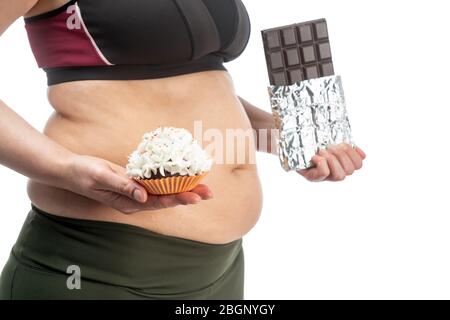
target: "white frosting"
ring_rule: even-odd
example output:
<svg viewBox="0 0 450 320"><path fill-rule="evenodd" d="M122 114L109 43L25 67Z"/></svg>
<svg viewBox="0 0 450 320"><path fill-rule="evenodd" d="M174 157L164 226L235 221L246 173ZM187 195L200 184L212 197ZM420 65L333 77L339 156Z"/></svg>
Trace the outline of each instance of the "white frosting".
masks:
<svg viewBox="0 0 450 320"><path fill-rule="evenodd" d="M171 175L194 176L209 171L212 165L212 160L208 155L193 138L190 132L185 129L169 127L161 127L151 132L145 133L137 149L128 158L128 163L126 167L128 176L133 178L142 179L149 179L158 173L165 177L167 171Z"/></svg>

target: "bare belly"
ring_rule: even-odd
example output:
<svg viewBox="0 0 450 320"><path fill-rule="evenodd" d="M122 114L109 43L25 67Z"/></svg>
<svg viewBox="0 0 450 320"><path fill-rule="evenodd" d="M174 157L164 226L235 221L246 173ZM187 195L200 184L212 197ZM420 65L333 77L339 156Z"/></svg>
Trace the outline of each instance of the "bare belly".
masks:
<svg viewBox="0 0 450 320"><path fill-rule="evenodd" d="M234 91L232 80L226 71L209 71L163 79L130 81L86 81L61 84L50 87L48 93L49 100L55 111L44 129L43 133L75 153L99 157L123 166L127 164L127 157L137 146L144 132L150 131L159 126L170 126L186 128L192 132L214 133L204 147L208 148L220 136L226 140L226 131L233 132L250 129L250 123L241 104ZM154 211L147 211L126 215L95 201L68 191L43 185L31 180L28 184L28 194L32 202L40 208L54 214L73 218L110 221L129 224L148 229L163 234L209 243L227 243L241 237L251 229L259 218L262 202L261 190L254 158L255 151L251 144L245 145L245 151L239 150L236 142L233 156L223 163L216 162L204 181L213 191L214 198L196 205L178 207ZM224 160L230 148L229 141L224 141ZM197 132L193 128L197 120Z"/></svg>

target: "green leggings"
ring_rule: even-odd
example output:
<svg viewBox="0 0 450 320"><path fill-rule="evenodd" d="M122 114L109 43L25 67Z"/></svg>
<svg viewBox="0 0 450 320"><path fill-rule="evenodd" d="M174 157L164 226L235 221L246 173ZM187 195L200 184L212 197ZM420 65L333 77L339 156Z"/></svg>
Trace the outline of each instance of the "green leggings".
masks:
<svg viewBox="0 0 450 320"><path fill-rule="evenodd" d="M33 206L29 213L0 277L0 299L216 299L239 300L243 299L244 280L244 257L242 243L242 238L223 245L211 244L175 237L167 236L127 224L66 218L47 213Z"/></svg>

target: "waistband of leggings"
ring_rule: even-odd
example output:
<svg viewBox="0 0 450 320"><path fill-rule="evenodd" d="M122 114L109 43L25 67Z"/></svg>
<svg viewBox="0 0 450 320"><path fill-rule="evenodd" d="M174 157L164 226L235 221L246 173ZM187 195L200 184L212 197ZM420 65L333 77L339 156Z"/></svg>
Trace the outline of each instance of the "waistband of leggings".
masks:
<svg viewBox="0 0 450 320"><path fill-rule="evenodd" d="M211 244L159 234L143 228L121 223L67 218L45 212L32 204L17 241L13 248L13 253L19 261L30 266L52 272L66 274L68 267L74 265L80 268L82 278L103 283L139 289L154 290L159 293L174 293L184 289L189 290L205 288L220 278L230 267L242 249L242 238L226 244Z"/></svg>

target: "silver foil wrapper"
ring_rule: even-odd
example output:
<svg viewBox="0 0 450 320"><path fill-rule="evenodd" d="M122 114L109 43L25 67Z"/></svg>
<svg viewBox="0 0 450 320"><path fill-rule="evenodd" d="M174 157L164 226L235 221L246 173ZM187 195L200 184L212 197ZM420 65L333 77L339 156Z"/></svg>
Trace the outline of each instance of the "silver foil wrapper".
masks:
<svg viewBox="0 0 450 320"><path fill-rule="evenodd" d="M269 92L272 110L276 126L279 131L279 156L282 167L287 171L306 169L312 167L311 158L321 149L326 149L328 145L333 144L347 143L355 147L351 132L351 128L346 108L344 93L340 76L330 76L298 82L289 86L269 86Z"/></svg>

